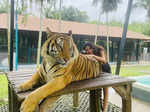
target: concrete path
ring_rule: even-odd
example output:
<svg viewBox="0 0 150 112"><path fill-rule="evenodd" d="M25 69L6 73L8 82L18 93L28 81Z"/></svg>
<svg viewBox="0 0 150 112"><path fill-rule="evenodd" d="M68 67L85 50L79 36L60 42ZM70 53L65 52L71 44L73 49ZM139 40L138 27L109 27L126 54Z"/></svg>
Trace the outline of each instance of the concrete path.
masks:
<svg viewBox="0 0 150 112"><path fill-rule="evenodd" d="M150 102L146 102L139 100L135 98L132 98L132 112L150 112ZM121 107L122 103L120 96L111 88L109 90L109 101L114 104L115 104L120 107Z"/></svg>

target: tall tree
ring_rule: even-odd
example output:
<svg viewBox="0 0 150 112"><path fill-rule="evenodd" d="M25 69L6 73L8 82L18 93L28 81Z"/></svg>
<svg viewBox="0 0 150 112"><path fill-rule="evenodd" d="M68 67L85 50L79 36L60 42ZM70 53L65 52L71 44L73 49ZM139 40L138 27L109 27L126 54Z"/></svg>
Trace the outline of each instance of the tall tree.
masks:
<svg viewBox="0 0 150 112"><path fill-rule="evenodd" d="M113 11L117 9L118 7L118 2L119 4L121 0L93 0L93 5L97 5L101 3L102 10L102 14L105 13L106 13L106 18L107 32L107 57L109 63L109 27L108 20L109 16L108 18L108 13ZM95 44L96 42L97 37L95 40Z"/></svg>
<svg viewBox="0 0 150 112"><path fill-rule="evenodd" d="M121 39L120 48L119 46L119 51L117 59L117 65L115 74L119 75L120 71L121 63L122 55L123 57L124 47L126 42L126 38L128 26L130 14L131 14L132 4L133 0L128 0L128 7L126 12L124 26L122 35Z"/></svg>
<svg viewBox="0 0 150 112"><path fill-rule="evenodd" d="M87 12L83 11L81 11L77 8L70 6L68 7L63 7L61 11L61 18L62 20L71 21L86 22L88 22L89 18L87 14ZM59 10L53 11L52 11L48 14L47 15L48 8L45 12L45 17L50 18L54 18L52 19L58 18L59 14Z"/></svg>
<svg viewBox="0 0 150 112"><path fill-rule="evenodd" d="M52 13L56 12L56 4L58 0L51 0L48 4L43 6L43 15L47 18L51 18L49 17L53 14L51 14ZM58 14L57 17L55 14L52 15L55 15L54 17L56 18L54 19L58 19L58 15L59 16Z"/></svg>

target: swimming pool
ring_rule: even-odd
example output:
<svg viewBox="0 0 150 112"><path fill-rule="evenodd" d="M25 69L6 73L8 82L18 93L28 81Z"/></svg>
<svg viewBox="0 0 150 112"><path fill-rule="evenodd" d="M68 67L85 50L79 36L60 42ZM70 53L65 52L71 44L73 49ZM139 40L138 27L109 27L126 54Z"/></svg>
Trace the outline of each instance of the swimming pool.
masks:
<svg viewBox="0 0 150 112"><path fill-rule="evenodd" d="M150 77L141 77L143 78L138 78L136 81L143 84L148 85L150 86Z"/></svg>
<svg viewBox="0 0 150 112"><path fill-rule="evenodd" d="M150 74L149 76L145 76L133 77L131 77L137 81L137 82L133 84L132 89L132 96L141 100L145 101L150 102Z"/></svg>

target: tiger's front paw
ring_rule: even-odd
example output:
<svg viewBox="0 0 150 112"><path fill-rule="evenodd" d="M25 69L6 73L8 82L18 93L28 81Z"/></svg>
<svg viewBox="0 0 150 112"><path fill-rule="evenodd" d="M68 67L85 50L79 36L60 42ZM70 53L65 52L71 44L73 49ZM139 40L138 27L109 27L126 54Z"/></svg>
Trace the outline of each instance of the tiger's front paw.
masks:
<svg viewBox="0 0 150 112"><path fill-rule="evenodd" d="M26 91L26 87L25 89L23 85L19 85L21 86L16 87L16 92L18 93Z"/></svg>
<svg viewBox="0 0 150 112"><path fill-rule="evenodd" d="M26 91L32 89L32 84L28 83L25 83L21 84L19 87L18 85L16 92L17 90L17 93Z"/></svg>
<svg viewBox="0 0 150 112"><path fill-rule="evenodd" d="M31 95L27 96L23 103L22 104L20 110L20 112L35 112L36 107L38 104L37 98L34 97L32 93Z"/></svg>

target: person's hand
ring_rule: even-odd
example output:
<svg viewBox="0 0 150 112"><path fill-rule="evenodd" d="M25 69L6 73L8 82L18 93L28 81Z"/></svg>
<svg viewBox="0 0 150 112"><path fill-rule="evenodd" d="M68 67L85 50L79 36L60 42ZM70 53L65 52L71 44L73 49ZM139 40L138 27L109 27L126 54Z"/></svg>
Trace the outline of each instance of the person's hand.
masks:
<svg viewBox="0 0 150 112"><path fill-rule="evenodd" d="M89 59L95 60L95 55L91 54L89 55L87 55Z"/></svg>

